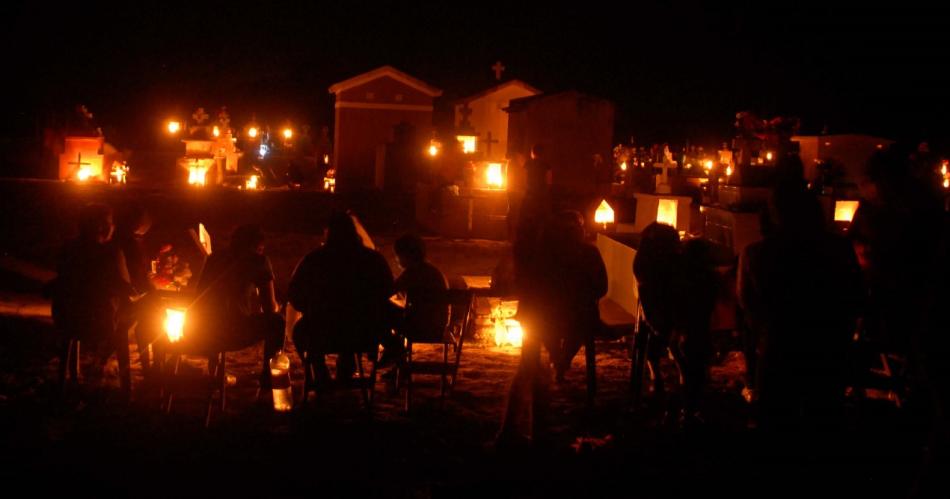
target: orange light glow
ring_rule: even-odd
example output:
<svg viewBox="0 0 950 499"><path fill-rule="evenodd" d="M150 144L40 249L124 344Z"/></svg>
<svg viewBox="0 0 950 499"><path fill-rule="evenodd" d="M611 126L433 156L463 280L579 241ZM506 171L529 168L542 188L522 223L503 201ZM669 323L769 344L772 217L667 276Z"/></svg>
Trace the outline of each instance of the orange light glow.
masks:
<svg viewBox="0 0 950 499"><path fill-rule="evenodd" d="M282 133L285 140L289 140L293 137L293 133L292 129L288 128L285 128Z"/></svg>
<svg viewBox="0 0 950 499"><path fill-rule="evenodd" d="M711 160L706 160L704 163L704 169L707 170L707 171L712 169L714 165L714 162Z"/></svg>
<svg viewBox="0 0 950 499"><path fill-rule="evenodd" d="M613 209L604 199L595 211L594 218L595 223L602 224L605 229L608 223L614 223L615 219L615 214Z"/></svg>
<svg viewBox="0 0 950 499"><path fill-rule="evenodd" d="M728 166L726 169L726 172L725 172L727 176L731 176L732 175L734 170L733 170L732 166Z"/></svg>
<svg viewBox="0 0 950 499"><path fill-rule="evenodd" d="M944 179L943 183L943 187L946 189L950 189L950 179Z"/></svg>
<svg viewBox="0 0 950 499"><path fill-rule="evenodd" d="M258 135L258 129L255 127L250 127L247 132L248 136L253 139L257 137Z"/></svg>
<svg viewBox="0 0 950 499"><path fill-rule="evenodd" d="M95 171L91 167L87 166L81 166L77 172L77 179L82 182L84 182L95 176Z"/></svg>
<svg viewBox="0 0 950 499"><path fill-rule="evenodd" d="M188 182L190 185L201 186L206 185L206 176L208 168L204 166L189 166L189 173Z"/></svg>
<svg viewBox="0 0 950 499"><path fill-rule="evenodd" d="M434 144L429 146L428 150L428 154L433 157L437 156L439 151L439 148L435 145Z"/></svg>
<svg viewBox="0 0 950 499"><path fill-rule="evenodd" d="M517 320L513 318L517 310L518 301L503 301L492 308L491 315L491 320L493 324L494 334L494 342L497 347L509 346L517 348L521 347L523 343L524 333L522 326Z"/></svg>
<svg viewBox="0 0 950 499"><path fill-rule="evenodd" d="M678 200L674 199L658 199L656 221L657 223L666 224L675 227L677 220L677 216Z"/></svg>
<svg viewBox="0 0 950 499"><path fill-rule="evenodd" d="M245 189L250 190L255 190L259 188L259 179L258 175L251 175L245 182Z"/></svg>
<svg viewBox="0 0 950 499"><path fill-rule="evenodd" d="M625 161L621 163L620 167L621 171L627 171L628 166L626 161Z"/></svg>
<svg viewBox="0 0 950 499"><path fill-rule="evenodd" d="M456 137L458 141L462 143L463 147L463 153L467 154L471 154L476 152L477 140L477 136L463 136L461 135Z"/></svg>
<svg viewBox="0 0 950 499"><path fill-rule="evenodd" d="M179 132L181 128L181 126L180 122L172 120L167 123L167 131L171 134L175 134Z"/></svg>
<svg viewBox="0 0 950 499"><path fill-rule="evenodd" d="M164 329L170 343L177 343L183 337L183 333L185 321L185 310L180 309L166 308L165 313Z"/></svg>
<svg viewBox="0 0 950 499"><path fill-rule="evenodd" d="M504 178L501 163L491 163L487 165L486 174L486 182L489 187L500 189L504 187Z"/></svg>
<svg viewBox="0 0 950 499"><path fill-rule="evenodd" d="M773 157L773 153L770 151L769 150L766 154L766 160L768 161L772 161Z"/></svg>
<svg viewBox="0 0 950 499"><path fill-rule="evenodd" d="M127 177L129 170L128 165L124 162L120 162L116 161L113 164L110 174L113 183L119 184L123 184L127 183Z"/></svg>
<svg viewBox="0 0 950 499"><path fill-rule="evenodd" d="M212 130L212 133L214 137L219 137L221 132L220 133L220 129L218 126L214 126Z"/></svg>
<svg viewBox="0 0 950 499"><path fill-rule="evenodd" d="M856 212L859 206L859 201L853 200L838 200L835 202L834 221L851 223Z"/></svg>

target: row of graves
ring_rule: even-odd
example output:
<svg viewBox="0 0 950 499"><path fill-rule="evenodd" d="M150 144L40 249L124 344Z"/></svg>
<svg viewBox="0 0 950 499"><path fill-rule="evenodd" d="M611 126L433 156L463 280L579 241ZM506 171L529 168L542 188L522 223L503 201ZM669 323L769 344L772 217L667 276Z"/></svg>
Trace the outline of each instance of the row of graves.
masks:
<svg viewBox="0 0 950 499"><path fill-rule="evenodd" d="M167 133L184 143L184 154L176 160L176 183L198 187L219 186L243 190L261 190L267 188L299 188L309 183L333 191L333 173L329 169L330 157L328 129L324 128L320 139L312 140L306 126L300 135L293 127L286 125L273 132L270 126L259 124L255 116L240 129L233 128L226 108L222 108L213 122L203 108L198 108L192 116L192 121L184 128L179 120L168 120Z"/></svg>

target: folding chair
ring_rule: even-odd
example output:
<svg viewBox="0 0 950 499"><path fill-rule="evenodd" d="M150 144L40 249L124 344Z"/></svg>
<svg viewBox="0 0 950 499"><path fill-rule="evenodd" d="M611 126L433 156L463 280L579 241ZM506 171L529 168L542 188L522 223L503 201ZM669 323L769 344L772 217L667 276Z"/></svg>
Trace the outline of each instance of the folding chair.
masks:
<svg viewBox="0 0 950 499"><path fill-rule="evenodd" d="M176 392L182 391L182 383L196 381L192 378L179 378L182 356L189 355L203 355L182 349L173 344L161 340L155 344L157 368L160 378L162 404L165 413L170 414ZM206 408L205 427L209 427L215 406L219 406L219 411L223 413L226 408L227 397L226 352L222 350L207 355L207 375L198 379L199 383L206 384L207 395ZM166 356L171 356L171 373L167 372L169 367ZM215 405L215 395L219 397Z"/></svg>
<svg viewBox="0 0 950 499"><path fill-rule="evenodd" d="M358 383L366 410L371 415L373 411L374 394L377 377L377 369L379 357L379 344L374 342L357 348L349 347L332 346L324 350L320 355L332 354L343 355L353 355L357 370L358 378ZM312 390L321 393L315 378L314 366L316 358L310 351L299 352L303 364L305 375L302 398L297 407L301 409L305 408L308 394ZM370 377L366 379L362 358L364 353L371 364Z"/></svg>
<svg viewBox="0 0 950 499"><path fill-rule="evenodd" d="M399 379L404 375L406 380L406 394L405 405L407 413L411 410L413 381L413 374L436 375L441 376L440 391L440 403L444 403L445 393L454 388L457 378L464 341L473 313L474 295L471 290L450 289L442 293L432 295L430 299L443 303L450 308L449 319L441 338L421 339L407 338L405 359L397 367L397 390ZM413 360L413 344L431 344L442 345L442 361L423 361ZM454 351L454 360L450 361L449 352L450 345ZM451 375L451 383L447 380Z"/></svg>

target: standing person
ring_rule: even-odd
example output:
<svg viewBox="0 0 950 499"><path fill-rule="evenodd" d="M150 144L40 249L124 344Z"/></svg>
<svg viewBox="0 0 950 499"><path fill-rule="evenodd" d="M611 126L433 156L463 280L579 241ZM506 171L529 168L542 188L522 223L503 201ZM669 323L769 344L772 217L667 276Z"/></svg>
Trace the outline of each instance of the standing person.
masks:
<svg viewBox="0 0 950 499"><path fill-rule="evenodd" d="M653 222L644 229L638 250L634 260L633 270L638 286L638 291L645 318L652 332L648 345L647 357L655 369L658 368L661 351L667 347L675 326L676 304L681 298L677 295L681 288L680 279L680 267L682 263L682 252L678 234L675 229L670 225ZM661 394L664 390L662 375L655 371L654 384L654 393Z"/></svg>
<svg viewBox="0 0 950 499"><path fill-rule="evenodd" d="M793 432L803 428L833 427L839 420L844 398L848 349L855 331L856 321L864 296L861 274L853 248L847 240L826 230L822 209L814 196L800 188L776 189L772 201L776 222L775 230L763 240L746 248L739 279L739 299L752 321L762 329L763 342L759 365L759 407L762 426L777 433Z"/></svg>
<svg viewBox="0 0 950 499"><path fill-rule="evenodd" d="M149 277L150 263L145 247L144 238L153 223L146 209L140 203L134 202L122 207L118 217L114 242L117 250L122 253L131 284L136 294L142 298L125 300L120 306L118 331L129 331L134 327L140 362L145 376L150 376L150 360L148 351L149 345L157 339L161 332L161 320L160 305L154 285Z"/></svg>
<svg viewBox="0 0 950 499"><path fill-rule="evenodd" d="M553 179L552 168L545 155L545 148L540 144L535 144L531 150L530 158L525 163L526 180L524 197L520 207L519 224L534 224L540 226L551 211L552 202L551 195L551 187Z"/></svg>
<svg viewBox="0 0 950 499"><path fill-rule="evenodd" d="M679 331L683 338L682 345L682 353L685 396L685 408L687 421L701 420L700 412L702 397L708 378L709 365L712 354L711 320L721 288L719 275L716 270L713 260L711 243L702 239L692 239L684 244L681 288Z"/></svg>
<svg viewBox="0 0 950 499"><path fill-rule="evenodd" d="M265 235L257 225L242 225L234 230L227 250L214 252L208 259L197 285L198 297L189 310L183 342L189 350L210 354L220 351L231 351L246 348L258 342L264 341L260 379L262 392L270 387L269 359L282 347L284 336L284 320L278 313L279 308L275 297L274 274L269 258L264 254Z"/></svg>
<svg viewBox="0 0 950 499"><path fill-rule="evenodd" d="M390 299L394 289L392 272L384 257L378 252L365 246L350 215L341 212L331 215L326 232L325 244L301 259L295 270L288 291L290 304L303 315L293 330L293 341L299 353L307 352L316 364L318 381L326 381L329 376L324 354L331 352L353 353L373 342L378 343L390 335ZM352 355L340 355L337 361L337 381L350 381L355 370Z"/></svg>
<svg viewBox="0 0 950 499"><path fill-rule="evenodd" d="M47 287L52 300L52 319L66 346L71 338L80 340L84 346L98 352L102 358L100 369L113 350L125 350L125 354L119 354L120 364L124 362L120 369L128 372L128 338L121 330L117 335L116 316L119 305L134 295L122 253L117 251L114 245L109 244L114 231L112 209L103 204L90 204L83 207L79 214L79 236L65 245L57 266L57 278ZM63 356L64 363L59 369L64 369L67 356Z"/></svg>

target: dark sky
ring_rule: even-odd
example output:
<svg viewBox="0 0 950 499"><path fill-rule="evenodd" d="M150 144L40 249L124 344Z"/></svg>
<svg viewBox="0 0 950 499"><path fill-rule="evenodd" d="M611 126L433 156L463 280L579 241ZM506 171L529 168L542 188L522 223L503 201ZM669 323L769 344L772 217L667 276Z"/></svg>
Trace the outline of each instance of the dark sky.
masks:
<svg viewBox="0 0 950 499"><path fill-rule="evenodd" d="M950 66L950 18L944 12L903 3L840 8L827 5L770 7L768 2L745 2L698 7L688 5L660 6L638 2L575 2L571 6L509 7L508 2L420 3L311 2L306 6L283 6L261 1L247 8L227 4L188 6L173 3L134 3L107 7L85 2L65 7L35 2L1 7L7 27L2 35L9 61L3 130L6 135L34 129L42 117L86 102L113 140L131 146L148 143L165 116L186 115L199 104L210 110L226 104L239 124L255 113L264 121L324 124L332 118L328 85L387 63L445 90L445 102L492 84L491 64L500 59L507 66L506 77L519 78L545 91L576 89L614 100L618 105L617 137L633 135L641 141L690 139L704 143L729 136L734 113L748 108L766 117L781 114L802 117L804 131L861 132L896 138L942 140L950 134L947 73Z"/></svg>

